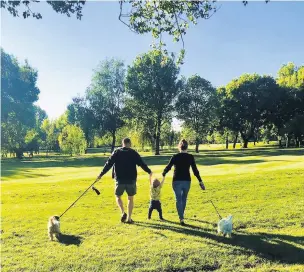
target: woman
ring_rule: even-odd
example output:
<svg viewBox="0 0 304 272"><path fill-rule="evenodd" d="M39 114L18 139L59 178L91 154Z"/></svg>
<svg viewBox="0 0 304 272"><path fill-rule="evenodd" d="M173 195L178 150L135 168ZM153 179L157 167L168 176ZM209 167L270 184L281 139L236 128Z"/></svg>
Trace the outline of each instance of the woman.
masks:
<svg viewBox="0 0 304 272"><path fill-rule="evenodd" d="M191 180L190 172L189 170L191 165L194 174L198 180L202 190L205 190L205 187L201 178L195 162L194 156L187 152L188 146L188 142L184 139L180 141L179 146L180 153L173 155L163 172L163 178L170 170L174 164L174 169L173 182L172 184L175 195L176 201L176 206L180 221L181 225L185 225L184 220L184 212L186 207L187 197L190 188Z"/></svg>

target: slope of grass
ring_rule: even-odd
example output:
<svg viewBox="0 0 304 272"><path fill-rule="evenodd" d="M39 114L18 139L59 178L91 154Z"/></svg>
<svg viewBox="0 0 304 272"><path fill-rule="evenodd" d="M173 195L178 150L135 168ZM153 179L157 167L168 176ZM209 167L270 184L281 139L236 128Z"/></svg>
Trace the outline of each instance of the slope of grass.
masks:
<svg viewBox="0 0 304 272"><path fill-rule="evenodd" d="M106 157L102 154L90 154L77 158L61 156L54 156L47 159L40 157L25 161L5 160L2 164L2 243L1 247L3 271L215 271L304 271L304 149L267 149L258 148L247 150L203 150L196 158L202 176L208 189L204 192L200 191L197 181L193 178L186 213L187 227L179 226L171 184L172 171L168 176L162 192L162 203L166 222L159 222L155 212L151 221L146 220L149 200L148 187L148 176L139 169L138 186L138 193L135 200L134 219L137 224L131 225L119 223L119 214L113 194L114 188L110 173L105 176L97 186L101 192L100 197L89 191L61 220L63 236L60 243L48 241L46 228L48 216L62 213L93 181L101 169ZM211 204L207 202L211 198L223 216L234 215L234 234L232 238L224 238L216 234L217 216ZM156 175L160 175L171 154L155 156L146 153L144 158Z"/></svg>

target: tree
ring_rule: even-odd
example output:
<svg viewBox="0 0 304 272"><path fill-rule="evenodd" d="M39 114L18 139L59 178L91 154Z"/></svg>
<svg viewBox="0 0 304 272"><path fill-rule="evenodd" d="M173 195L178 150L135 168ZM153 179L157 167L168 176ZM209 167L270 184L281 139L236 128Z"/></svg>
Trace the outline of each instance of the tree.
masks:
<svg viewBox="0 0 304 272"><path fill-rule="evenodd" d="M231 81L222 91L224 91L225 97L222 101L223 105L226 110L226 117L228 116L232 120L224 124L230 129L239 131L243 141L243 147L247 149L249 140L253 138L255 132L264 124L270 121L270 117L272 114L275 107L275 98L279 87L278 86L273 78L269 76L262 76L255 74L244 74L239 78Z"/></svg>
<svg viewBox="0 0 304 272"><path fill-rule="evenodd" d="M63 128L63 129L58 138L60 148L64 153L69 154L72 156L74 154L78 155L84 153L87 147L87 145L83 131L78 127L74 125L68 125Z"/></svg>
<svg viewBox="0 0 304 272"><path fill-rule="evenodd" d="M94 73L91 84L88 89L86 95L87 101L88 99L89 108L93 114L96 126L102 134L109 132L112 136L112 145L111 150L113 151L115 147L117 130L124 125L123 118L124 97L125 89L124 85L125 73L124 64L121 60L109 59L111 60L106 60L100 63Z"/></svg>
<svg viewBox="0 0 304 272"><path fill-rule="evenodd" d="M163 1L155 0L149 1L127 0L119 0L120 9L119 20L128 27L132 31L139 34L151 33L154 39L159 39L159 43L154 45L160 49L165 45L162 41L163 34L172 36L174 41L181 41L183 48L178 59L178 63L182 63L183 58L185 53L183 37L191 24L196 25L200 19L209 19L222 7L217 5L216 0L212 1ZM14 17L19 16L20 8L24 18L33 17L37 19L42 19L41 13L32 11L31 4L40 1L35 0L29 1L11 1L1 0L1 8L7 9ZM82 17L82 10L86 1L47 1L54 11L68 16L75 15L79 21ZM249 1L241 1L246 6ZM269 0L264 1L268 4Z"/></svg>
<svg viewBox="0 0 304 272"><path fill-rule="evenodd" d="M88 147L89 145L90 147L93 143L94 135L94 131L96 126L93 111L89 108L88 103L88 101L83 97L74 97L72 103L68 105L68 111L67 109L68 119L68 123L76 125L80 127L83 131L84 132Z"/></svg>
<svg viewBox="0 0 304 272"><path fill-rule="evenodd" d="M36 122L35 118L36 110L34 103L38 100L39 90L36 84L37 84L38 72L28 64L27 60L23 66L19 64L16 58L6 53L1 48L1 139L2 147L9 150L6 151L16 153L17 157L21 158L23 155L24 141L27 129L34 128Z"/></svg>
<svg viewBox="0 0 304 272"><path fill-rule="evenodd" d="M277 117L274 121L274 123L277 127L280 135L284 134L286 141L286 146L289 146L290 139L293 135L296 140L298 146L300 146L304 133L303 134L304 128L303 120L304 116L304 66L297 67L294 63L288 63L287 65L283 65L278 72L277 82L281 87L282 93L282 97L280 102L279 113Z"/></svg>
<svg viewBox="0 0 304 272"><path fill-rule="evenodd" d="M217 93L219 104L219 105L217 109L217 130L221 132L225 136L226 140L225 139L226 145L226 149L228 149L229 145L229 136L233 137L233 148L235 149L239 134L240 128L240 123L239 123L237 118L236 117L235 107L233 107L233 103L232 101L228 99L227 94L225 87L220 87L217 89Z"/></svg>
<svg viewBox="0 0 304 272"><path fill-rule="evenodd" d="M177 117L184 122L187 127L193 130L195 137L196 153L200 152L199 151L199 145L201 141L202 135L210 131L216 120L216 116L217 100L216 90L209 81L206 80L197 75L194 75L189 78L183 88L182 92L178 96L176 104Z"/></svg>
<svg viewBox="0 0 304 272"><path fill-rule="evenodd" d="M141 143L142 150L146 144L150 145L152 150L155 150L155 143L156 135L157 123L153 115L153 110L142 107L141 102L135 99L131 98L127 98L125 103L124 114L125 125L132 128L136 132L136 136L137 140Z"/></svg>
<svg viewBox="0 0 304 272"><path fill-rule="evenodd" d="M127 93L139 104L140 104L143 110L149 113L151 120L154 120L156 125L155 138L155 154L159 156L159 148L161 132L161 128L165 121L170 117L173 110L173 103L180 90L180 83L177 78L179 73L179 70L172 58L167 58L165 62L164 60L162 52L158 50L154 50L142 55L138 56L133 63L133 65L128 68L126 83Z"/></svg>

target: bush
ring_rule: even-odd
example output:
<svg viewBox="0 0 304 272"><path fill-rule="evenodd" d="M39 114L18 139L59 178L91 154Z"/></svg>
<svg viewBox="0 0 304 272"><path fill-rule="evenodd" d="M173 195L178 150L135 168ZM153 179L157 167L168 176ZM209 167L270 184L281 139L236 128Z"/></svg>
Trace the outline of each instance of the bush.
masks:
<svg viewBox="0 0 304 272"><path fill-rule="evenodd" d="M73 153L78 155L84 153L87 147L85 136L82 130L78 127L74 125L66 125L68 126L64 127L58 138L60 149L61 149L63 153L70 154L72 157Z"/></svg>

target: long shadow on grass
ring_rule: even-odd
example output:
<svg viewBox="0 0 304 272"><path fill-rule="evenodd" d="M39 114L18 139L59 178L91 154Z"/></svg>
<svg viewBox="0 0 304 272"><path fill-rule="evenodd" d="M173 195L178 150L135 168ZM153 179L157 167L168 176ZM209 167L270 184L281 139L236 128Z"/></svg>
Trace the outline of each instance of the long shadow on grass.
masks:
<svg viewBox="0 0 304 272"><path fill-rule="evenodd" d="M212 229L198 227L191 225L187 225L184 227L179 227L175 224L174 226L165 223L161 224L141 222L137 222L136 225L161 230L167 230L182 234L204 238L212 239L213 240L220 244L231 245L240 247L244 249L244 254L249 254L248 250L252 251L257 255L268 260L273 261L290 264L304 264L304 250L289 243L294 243L300 246L304 244L304 237L264 233L253 234L245 232L238 232L233 234L233 238L225 238L214 233Z"/></svg>
<svg viewBox="0 0 304 272"><path fill-rule="evenodd" d="M88 157L84 156L80 157L56 156L52 156L47 158L43 157L39 157L31 159L25 159L20 161L15 159L6 159L1 162L1 173L2 177L7 177L20 174L25 174L29 177L33 177L40 176L41 174L32 173L31 169L40 168L65 167L72 167L76 168L87 167L98 167L102 168L108 156L102 156ZM222 151L212 150L204 151L196 155L195 156L197 165L206 165L210 166L215 165L229 164L240 165L266 162L265 157L272 156L277 156L288 155L299 156L304 155L304 149L269 149L256 149L240 150L230 151L232 150ZM159 156L146 156L142 159L150 166L157 165L166 165L169 161L173 153ZM253 158L248 160L239 158L245 157L249 157L251 156L259 156L262 158Z"/></svg>
<svg viewBox="0 0 304 272"><path fill-rule="evenodd" d="M74 245L78 246L80 245L82 241L82 237L74 235L61 234L59 239L58 240L60 243L68 246L69 245Z"/></svg>

